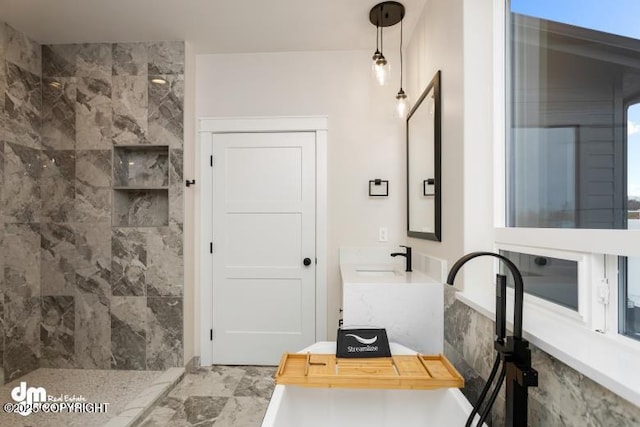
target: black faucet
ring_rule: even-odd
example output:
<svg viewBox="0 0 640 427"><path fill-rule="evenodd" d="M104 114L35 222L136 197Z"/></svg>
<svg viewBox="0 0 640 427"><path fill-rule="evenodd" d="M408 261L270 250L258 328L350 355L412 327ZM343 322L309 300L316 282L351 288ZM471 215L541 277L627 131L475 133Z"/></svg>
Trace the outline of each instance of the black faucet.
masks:
<svg viewBox="0 0 640 427"><path fill-rule="evenodd" d="M406 266L405 271L408 272L412 272L412 248L407 246L401 245L399 246L402 247L406 248L406 252L405 253L399 252L389 254L393 257L400 256L402 256L406 258Z"/></svg>
<svg viewBox="0 0 640 427"><path fill-rule="evenodd" d="M515 292L513 335L505 338L506 332L506 276L497 273L496 294L496 305L495 338L494 347L498 353L488 380L466 423L466 427L470 426L475 414L479 413L480 408L496 375L500 364L502 363L502 369L498 380L487 404L480 415L480 419L477 425L482 425L494 403L506 374L506 427L527 427L528 399L528 387L538 386L538 372L531 367L531 352L528 346L528 342L522 338L523 300L524 286L521 273L513 262L502 255L490 252L472 252L459 259L452 267L447 278L447 284L453 285L456 274L467 261L480 256L491 256L499 259L504 262L514 278Z"/></svg>

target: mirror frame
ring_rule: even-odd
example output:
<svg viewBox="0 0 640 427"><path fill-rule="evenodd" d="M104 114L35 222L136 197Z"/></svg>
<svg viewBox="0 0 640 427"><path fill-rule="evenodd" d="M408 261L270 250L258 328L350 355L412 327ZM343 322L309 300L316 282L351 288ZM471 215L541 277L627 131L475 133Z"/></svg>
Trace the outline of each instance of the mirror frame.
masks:
<svg viewBox="0 0 640 427"><path fill-rule="evenodd" d="M412 108L406 120L406 139L407 173L407 232L409 237L417 238L441 242L441 192L442 188L441 183L441 71L438 70L416 103ZM434 92L434 167L435 175L434 194L434 232L426 232L412 231L410 228L410 198L409 179L410 175L409 124L412 117L419 108L432 88Z"/></svg>

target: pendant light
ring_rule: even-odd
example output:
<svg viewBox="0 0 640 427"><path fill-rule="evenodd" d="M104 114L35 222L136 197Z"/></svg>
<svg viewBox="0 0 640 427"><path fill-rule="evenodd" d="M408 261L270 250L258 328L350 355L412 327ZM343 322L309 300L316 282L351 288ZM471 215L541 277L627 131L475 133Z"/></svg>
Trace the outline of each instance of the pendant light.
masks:
<svg viewBox="0 0 640 427"><path fill-rule="evenodd" d="M401 27L400 28L400 87L399 91L396 96L396 116L401 119L405 119L407 116L409 107L408 102L407 96L402 87L403 73L403 53L402 49L403 45L403 22L401 19L400 23Z"/></svg>
<svg viewBox="0 0 640 427"><path fill-rule="evenodd" d="M379 48L379 40L380 28L377 24L376 27L376 49L372 57L372 63L371 67L372 73L372 77L377 80L377 60L382 56L380 51Z"/></svg>
<svg viewBox="0 0 640 427"><path fill-rule="evenodd" d="M383 29L381 26L380 31L380 46L381 50L374 64L374 72L377 83L381 86L385 86L389 82L390 78L390 66L383 54Z"/></svg>
<svg viewBox="0 0 640 427"><path fill-rule="evenodd" d="M369 17L370 22L376 27L376 51L373 57L373 75L377 83L382 86L388 83L390 75L390 64L384 56L383 43L383 28L394 25L403 20L405 10L403 5L394 1L386 1L376 5L370 10ZM380 49L378 51L378 35L379 33Z"/></svg>

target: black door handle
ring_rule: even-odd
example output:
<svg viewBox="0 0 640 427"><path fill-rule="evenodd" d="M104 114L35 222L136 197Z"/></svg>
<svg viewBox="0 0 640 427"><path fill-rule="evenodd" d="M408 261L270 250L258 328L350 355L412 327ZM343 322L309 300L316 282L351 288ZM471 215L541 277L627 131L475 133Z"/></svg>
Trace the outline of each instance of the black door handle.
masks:
<svg viewBox="0 0 640 427"><path fill-rule="evenodd" d="M311 259L309 258L304 258L303 263L306 267L307 266L311 265Z"/></svg>

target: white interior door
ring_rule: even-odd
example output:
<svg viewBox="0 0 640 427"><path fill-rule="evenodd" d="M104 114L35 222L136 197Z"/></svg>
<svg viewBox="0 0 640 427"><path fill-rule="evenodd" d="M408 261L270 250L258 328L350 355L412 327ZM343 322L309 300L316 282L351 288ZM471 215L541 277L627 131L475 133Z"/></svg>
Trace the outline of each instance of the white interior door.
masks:
<svg viewBox="0 0 640 427"><path fill-rule="evenodd" d="M213 134L214 171L213 176L213 238L214 242L213 291L213 364L277 364L283 352L299 350L315 342L315 294L315 132L275 132L271 133L241 133Z"/></svg>

